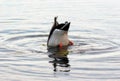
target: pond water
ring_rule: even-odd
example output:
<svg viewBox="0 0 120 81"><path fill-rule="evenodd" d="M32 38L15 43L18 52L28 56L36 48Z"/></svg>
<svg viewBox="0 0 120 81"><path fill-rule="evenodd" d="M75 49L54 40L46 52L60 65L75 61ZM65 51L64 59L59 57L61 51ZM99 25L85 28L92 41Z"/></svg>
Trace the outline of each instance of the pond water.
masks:
<svg viewBox="0 0 120 81"><path fill-rule="evenodd" d="M120 4L119 0L1 0L0 4L0 8L1 12L0 13L0 80L3 81L119 81L120 79L120 26ZM69 39L73 41L74 45L64 49L60 50L52 51L47 49L47 40L51 27L53 23L53 18L58 15L58 22L70 21L71 25L69 31ZM57 53L59 55L53 55Z"/></svg>

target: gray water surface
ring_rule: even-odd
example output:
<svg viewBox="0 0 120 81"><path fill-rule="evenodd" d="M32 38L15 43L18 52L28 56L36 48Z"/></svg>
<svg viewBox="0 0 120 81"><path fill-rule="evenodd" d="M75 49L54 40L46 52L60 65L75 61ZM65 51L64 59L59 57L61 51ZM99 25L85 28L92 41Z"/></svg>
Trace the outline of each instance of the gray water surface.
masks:
<svg viewBox="0 0 120 81"><path fill-rule="evenodd" d="M1 9L0 16L0 81L119 81L120 79L120 22L120 4L119 0L2 0L0 3L0 11ZM58 21L63 22L67 20L71 22L69 33L69 37L74 43L74 45L64 49L55 51L47 49L47 45L46 45L49 32L53 22L53 18L58 15Z"/></svg>

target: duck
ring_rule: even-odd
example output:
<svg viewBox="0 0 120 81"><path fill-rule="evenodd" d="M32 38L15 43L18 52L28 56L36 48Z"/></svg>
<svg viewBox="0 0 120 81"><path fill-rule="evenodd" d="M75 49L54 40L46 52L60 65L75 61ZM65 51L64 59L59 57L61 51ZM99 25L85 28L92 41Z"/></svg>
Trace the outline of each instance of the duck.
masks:
<svg viewBox="0 0 120 81"><path fill-rule="evenodd" d="M68 35L68 31L70 27L71 22L65 21L64 23L60 23L60 25L57 20L58 17L56 17L58 16L54 17L54 22L49 34L47 42L47 46L50 47L58 47L63 48L61 47L66 46L73 45L73 42L69 40Z"/></svg>

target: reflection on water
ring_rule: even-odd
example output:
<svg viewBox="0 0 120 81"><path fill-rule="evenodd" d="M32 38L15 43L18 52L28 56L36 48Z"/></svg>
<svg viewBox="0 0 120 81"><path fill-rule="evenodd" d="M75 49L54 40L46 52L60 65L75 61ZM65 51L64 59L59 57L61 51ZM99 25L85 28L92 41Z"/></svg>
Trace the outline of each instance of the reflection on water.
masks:
<svg viewBox="0 0 120 81"><path fill-rule="evenodd" d="M48 52L50 53L49 56L51 58L53 58L53 60L48 62L52 63L52 64L54 68L55 73L56 71L65 72L69 72L70 70L69 60L67 56L69 54L68 49L68 47L57 48L55 47L50 47L52 48L48 48Z"/></svg>

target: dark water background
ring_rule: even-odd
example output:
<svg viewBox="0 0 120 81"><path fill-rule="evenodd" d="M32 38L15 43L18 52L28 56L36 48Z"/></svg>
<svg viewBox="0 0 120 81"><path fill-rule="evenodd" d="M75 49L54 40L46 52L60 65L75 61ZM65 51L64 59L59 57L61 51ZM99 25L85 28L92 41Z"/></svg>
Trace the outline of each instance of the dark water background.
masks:
<svg viewBox="0 0 120 81"><path fill-rule="evenodd" d="M0 81L119 81L120 79L120 22L120 0L1 0L0 3ZM67 20L71 22L71 25L69 33L69 38L74 42L74 46L72 46L66 49L60 50L55 53L59 54L63 54L65 58L61 60L60 58L55 58L51 54L51 52L48 52L46 43L49 32L52 25L54 16L59 16L58 19L59 22L63 22ZM52 71L56 69L58 71Z"/></svg>

